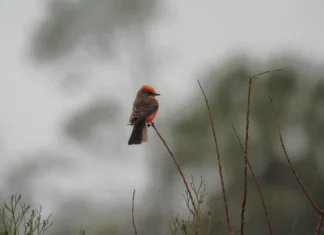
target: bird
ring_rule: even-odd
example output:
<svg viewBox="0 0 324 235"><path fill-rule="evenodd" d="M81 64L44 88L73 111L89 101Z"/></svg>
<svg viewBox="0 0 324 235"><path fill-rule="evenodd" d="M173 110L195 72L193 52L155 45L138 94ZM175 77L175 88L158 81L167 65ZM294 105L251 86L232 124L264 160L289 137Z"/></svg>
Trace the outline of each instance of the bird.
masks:
<svg viewBox="0 0 324 235"><path fill-rule="evenodd" d="M147 129L146 124L151 123L157 114L159 106L158 100L155 98L161 94L155 92L154 88L149 85L143 85L138 91L135 99L133 103L133 106L129 121L130 125L134 126L132 132L127 145L139 145L144 142L148 142Z"/></svg>

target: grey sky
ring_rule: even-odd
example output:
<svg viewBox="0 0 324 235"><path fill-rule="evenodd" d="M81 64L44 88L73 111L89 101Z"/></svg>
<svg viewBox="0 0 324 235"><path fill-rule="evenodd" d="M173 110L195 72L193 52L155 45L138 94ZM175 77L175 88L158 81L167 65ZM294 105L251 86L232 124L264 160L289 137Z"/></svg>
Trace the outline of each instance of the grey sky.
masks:
<svg viewBox="0 0 324 235"><path fill-rule="evenodd" d="M173 102L172 98L180 89L192 91L197 90L196 79L206 66L215 63L219 63L241 51L248 51L259 57L265 58L284 49L296 50L309 58L324 62L324 33L323 29L324 17L324 2L319 0L308 1L288 0L259 1L255 0L239 1L223 1L207 0L201 1L185 0L169 1L170 12L166 12L165 18L153 24L150 29L157 49L171 53L158 69L156 84L152 84L161 94L171 94L163 97L162 104L172 103L177 106L186 101L186 97L182 96L178 104ZM94 94L105 94L108 90L118 97L123 98L124 105L125 123L127 122L134 93L142 84L135 82L129 83L130 75L118 61L114 64L100 64L96 73L90 73L89 78L97 78L86 91L77 96L69 96L60 90L50 82L51 70L47 68L41 68L31 64L27 55L31 31L44 12L43 1L29 0L28 2L15 0L2 0L0 4L0 26L2 30L0 48L1 53L0 100L1 111L0 120L1 139L5 152L4 156L7 161L23 160L19 154L41 148L55 146L63 142L57 129L61 121L75 108L88 102ZM85 160L79 163L83 173L80 185L80 176L75 173L68 178L56 179L57 182L63 181L62 190L82 190L89 189L94 181L100 179L100 167L106 168L99 162ZM146 152L147 145L138 149L124 150L126 155L133 154L140 157L129 160L129 166L123 165L125 171L131 171L136 164L136 172L145 172L140 155ZM131 182L127 179L121 179L122 185L115 189L128 200L129 183L139 186L140 182L145 182L145 175L134 174L138 177ZM125 132L121 135L126 143L130 130L124 126L118 129ZM129 91L127 96L117 93L122 89ZM95 174L88 168L92 165L99 173ZM112 180L121 174L113 170ZM160 115L161 119L169 110L163 107L165 113ZM39 200L45 200L45 196Z"/></svg>

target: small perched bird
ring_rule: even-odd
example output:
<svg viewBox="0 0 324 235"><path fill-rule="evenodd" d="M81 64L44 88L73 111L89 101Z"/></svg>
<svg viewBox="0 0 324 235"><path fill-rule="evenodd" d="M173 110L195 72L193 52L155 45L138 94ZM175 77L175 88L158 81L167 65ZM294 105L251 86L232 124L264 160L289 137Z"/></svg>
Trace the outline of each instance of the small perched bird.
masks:
<svg viewBox="0 0 324 235"><path fill-rule="evenodd" d="M155 97L161 95L155 92L154 88L148 85L143 85L137 93L135 100L133 103L133 107L129 122L133 126L133 130L129 139L128 145L140 144L148 140L146 123L152 122L157 114L159 105Z"/></svg>

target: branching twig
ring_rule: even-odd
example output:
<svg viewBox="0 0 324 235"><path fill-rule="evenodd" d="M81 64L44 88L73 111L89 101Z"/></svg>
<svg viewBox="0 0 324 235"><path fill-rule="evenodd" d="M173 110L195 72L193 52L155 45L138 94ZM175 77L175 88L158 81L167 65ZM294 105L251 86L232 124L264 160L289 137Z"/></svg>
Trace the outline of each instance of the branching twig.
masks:
<svg viewBox="0 0 324 235"><path fill-rule="evenodd" d="M317 212L317 213L322 215L323 213L323 211L319 209L315 202L312 199L305 188L303 184L299 178L291 162L288 154L284 144L283 139L281 132L280 126L277 115L276 109L272 98L270 94L269 96L270 102L273 108L274 115L276 123L277 129L277 130L282 148L284 152L284 154L291 170L293 173L298 183L302 189L308 200L313 207Z"/></svg>
<svg viewBox="0 0 324 235"><path fill-rule="evenodd" d="M211 111L207 97L198 79L198 83L201 89L203 95L205 99L206 104L208 111L211 124L212 128L212 133L213 133L216 150L218 163L219 167L219 172L222 188L223 197L226 215L227 225L228 229L228 233L231 234L232 230L230 223L228 207L227 202L226 192L225 189L223 176L222 171L222 167L220 157L219 149L217 140L216 133L213 122Z"/></svg>
<svg viewBox="0 0 324 235"><path fill-rule="evenodd" d="M134 229L135 235L138 235L135 223L134 208L135 194L135 190L136 192L135 188L133 192L132 203L132 222Z"/></svg>
<svg viewBox="0 0 324 235"><path fill-rule="evenodd" d="M246 203L247 195L247 163L248 157L247 159L248 151L249 125L250 104L251 93L252 79L252 78L249 79L248 92L248 96L246 114L246 120L245 139L244 158L244 187L242 204L241 211L241 233L239 234L243 235L244 233L244 216Z"/></svg>
<svg viewBox="0 0 324 235"><path fill-rule="evenodd" d="M258 182L258 180L250 163L248 159L247 163L252 175L258 190L259 194L261 198L262 203L264 210L267 222L269 229L270 235L273 235L272 230L270 222L270 220L268 212L263 196L260 186ZM244 153L244 148L239 136L235 128L233 123L231 121L232 127L237 138L243 153Z"/></svg>
<svg viewBox="0 0 324 235"><path fill-rule="evenodd" d="M319 217L319 219L316 230L315 235L320 235L320 233L322 225L324 218L324 210L323 210Z"/></svg>
<svg viewBox="0 0 324 235"><path fill-rule="evenodd" d="M255 80L262 75L273 72L281 72L285 70L280 69L276 69L274 70L270 70L262 72L251 77L250 79Z"/></svg>
<svg viewBox="0 0 324 235"><path fill-rule="evenodd" d="M247 179L248 151L249 131L250 111L251 90L252 86L252 82L262 75L265 74L272 72L279 71L284 71L282 70L279 69L275 70L271 70L260 73L253 76L249 78L248 83L248 96L247 100L246 119L245 139L244 159L244 187L242 204L241 211L241 230L240 234L243 235L244 233L244 216L246 204L247 194Z"/></svg>
<svg viewBox="0 0 324 235"><path fill-rule="evenodd" d="M188 193L192 204L196 215L199 216L198 213L197 207L192 195L192 194L189 188L187 181L184 176L184 175L180 166L175 158L174 154L172 153L170 149L166 143L166 141L164 140L159 132L156 127L153 121L152 123L151 121L150 126L152 126L163 143L170 155L179 172L180 175L185 185L186 189Z"/></svg>

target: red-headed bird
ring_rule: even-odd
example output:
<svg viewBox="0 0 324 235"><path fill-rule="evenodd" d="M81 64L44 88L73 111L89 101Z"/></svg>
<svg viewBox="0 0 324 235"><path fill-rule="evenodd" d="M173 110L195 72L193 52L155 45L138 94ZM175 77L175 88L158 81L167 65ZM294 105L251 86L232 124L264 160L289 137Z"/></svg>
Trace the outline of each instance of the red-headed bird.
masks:
<svg viewBox="0 0 324 235"><path fill-rule="evenodd" d="M154 88L148 85L143 85L137 93L135 100L133 103L133 107L129 122L133 126L133 130L129 139L128 145L139 144L148 140L147 133L146 123L152 122L157 114L159 106L158 102L155 97L161 94L155 92Z"/></svg>

